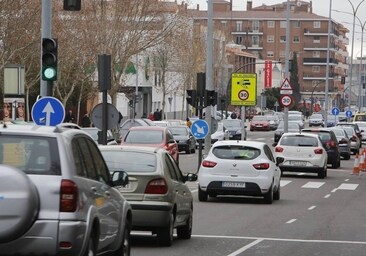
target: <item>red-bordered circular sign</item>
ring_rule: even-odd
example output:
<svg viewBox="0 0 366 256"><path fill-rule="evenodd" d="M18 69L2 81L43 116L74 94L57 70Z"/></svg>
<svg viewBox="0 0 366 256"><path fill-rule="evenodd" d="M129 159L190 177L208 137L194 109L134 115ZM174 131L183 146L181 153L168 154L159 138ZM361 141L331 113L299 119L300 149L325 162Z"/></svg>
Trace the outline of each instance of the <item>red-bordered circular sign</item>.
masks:
<svg viewBox="0 0 366 256"><path fill-rule="evenodd" d="M289 95L281 95L280 100L280 102L281 106L286 107L290 106L292 104L293 100L293 98Z"/></svg>
<svg viewBox="0 0 366 256"><path fill-rule="evenodd" d="M249 92L246 90L240 90L238 94L239 99L242 100L247 100L249 97Z"/></svg>

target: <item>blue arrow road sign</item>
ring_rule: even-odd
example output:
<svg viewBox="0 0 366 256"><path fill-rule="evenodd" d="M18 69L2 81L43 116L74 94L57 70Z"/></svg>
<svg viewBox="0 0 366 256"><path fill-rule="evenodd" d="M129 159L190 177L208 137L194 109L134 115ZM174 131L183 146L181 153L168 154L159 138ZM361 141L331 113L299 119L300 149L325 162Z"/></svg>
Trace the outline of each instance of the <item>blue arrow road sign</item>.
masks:
<svg viewBox="0 0 366 256"><path fill-rule="evenodd" d="M65 115L65 110L63 105L57 98L51 97L43 97L40 99L33 105L31 113L33 121L38 125L55 126L63 122Z"/></svg>
<svg viewBox="0 0 366 256"><path fill-rule="evenodd" d="M340 111L339 108L335 107L333 107L332 110L332 114L335 115L339 115Z"/></svg>
<svg viewBox="0 0 366 256"><path fill-rule="evenodd" d="M207 135L209 131L209 127L207 122L204 120L201 119L194 121L191 126L191 130L193 135L196 139L204 139Z"/></svg>
<svg viewBox="0 0 366 256"><path fill-rule="evenodd" d="M347 118L351 118L352 116L352 111L348 110L345 112Z"/></svg>

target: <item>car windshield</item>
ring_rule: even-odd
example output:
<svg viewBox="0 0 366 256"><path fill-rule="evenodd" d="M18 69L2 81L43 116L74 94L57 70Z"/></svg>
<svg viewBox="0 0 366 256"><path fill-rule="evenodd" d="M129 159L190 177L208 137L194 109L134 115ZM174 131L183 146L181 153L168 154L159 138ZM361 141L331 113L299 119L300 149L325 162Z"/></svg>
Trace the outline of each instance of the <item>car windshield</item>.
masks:
<svg viewBox="0 0 366 256"><path fill-rule="evenodd" d="M228 128L235 127L237 127L241 128L241 120L229 119L225 119L224 121L223 119L224 126Z"/></svg>
<svg viewBox="0 0 366 256"><path fill-rule="evenodd" d="M344 129L349 137L352 137L354 132L354 131L353 127L344 127Z"/></svg>
<svg viewBox="0 0 366 256"><path fill-rule="evenodd" d="M226 146L218 146L214 148L212 152L217 158L226 159L234 159L251 160L257 158L260 154L260 149L252 147L244 146L224 145Z"/></svg>
<svg viewBox="0 0 366 256"><path fill-rule="evenodd" d="M155 130L132 130L130 131L129 131L125 138L125 143L138 144L159 144L163 142L163 131Z"/></svg>
<svg viewBox="0 0 366 256"><path fill-rule="evenodd" d="M345 134L345 133L344 129L332 129L336 136L344 136Z"/></svg>
<svg viewBox="0 0 366 256"><path fill-rule="evenodd" d="M288 129L294 130L298 129L296 130L299 130L299 126L297 122L288 122ZM276 129L284 129L284 122L280 122L278 128Z"/></svg>
<svg viewBox="0 0 366 256"><path fill-rule="evenodd" d="M188 133L187 129L184 127L171 127L168 129L172 132L173 136L186 136Z"/></svg>
<svg viewBox="0 0 366 256"><path fill-rule="evenodd" d="M314 114L310 116L310 119L322 119L322 115L320 114Z"/></svg>
<svg viewBox="0 0 366 256"><path fill-rule="evenodd" d="M307 136L286 136L281 139L280 145L287 146L297 146L312 147L316 147L318 146L318 142L316 138Z"/></svg>
<svg viewBox="0 0 366 256"><path fill-rule="evenodd" d="M253 116L252 121L267 121L272 117L269 116Z"/></svg>
<svg viewBox="0 0 366 256"><path fill-rule="evenodd" d="M92 138L94 141L98 141L98 131L100 131L99 129L89 128L82 128L82 130L83 130L89 134ZM114 138L114 137L111 131L109 130L107 130L107 140L110 141L108 140L113 140Z"/></svg>
<svg viewBox="0 0 366 256"><path fill-rule="evenodd" d="M135 172L154 172L156 168L156 157L154 154L142 152L123 151L101 150L103 156L110 171L111 172L124 170L128 173ZM143 161L140 160L143 159Z"/></svg>
<svg viewBox="0 0 366 256"><path fill-rule="evenodd" d="M288 120L295 120L302 121L302 119L301 115L289 115L288 118Z"/></svg>

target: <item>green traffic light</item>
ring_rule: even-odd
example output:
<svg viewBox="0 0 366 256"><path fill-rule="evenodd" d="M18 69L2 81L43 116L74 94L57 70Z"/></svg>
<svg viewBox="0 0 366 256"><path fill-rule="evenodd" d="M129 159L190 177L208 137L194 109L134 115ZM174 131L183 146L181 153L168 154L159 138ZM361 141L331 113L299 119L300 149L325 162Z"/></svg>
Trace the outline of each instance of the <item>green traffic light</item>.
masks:
<svg viewBox="0 0 366 256"><path fill-rule="evenodd" d="M53 67L46 67L43 69L42 76L42 80L49 81L55 81L57 76L57 72L55 68Z"/></svg>

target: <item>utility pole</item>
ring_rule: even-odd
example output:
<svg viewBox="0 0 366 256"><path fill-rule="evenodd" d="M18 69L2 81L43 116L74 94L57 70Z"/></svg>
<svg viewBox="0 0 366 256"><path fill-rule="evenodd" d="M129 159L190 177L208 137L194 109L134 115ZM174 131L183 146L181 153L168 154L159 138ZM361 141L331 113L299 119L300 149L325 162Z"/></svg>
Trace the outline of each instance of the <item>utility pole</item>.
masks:
<svg viewBox="0 0 366 256"><path fill-rule="evenodd" d="M41 38L40 42L41 42L43 38L51 38L52 30L51 31L52 25L52 1L48 0L42 0L41 21ZM40 95L43 96L51 96L52 94L52 86L53 82L51 81L43 81L41 77L40 82ZM40 71L40 75L42 72L42 65L40 65ZM40 57L40 63L42 63L42 57ZM39 44L42 48L42 43Z"/></svg>

